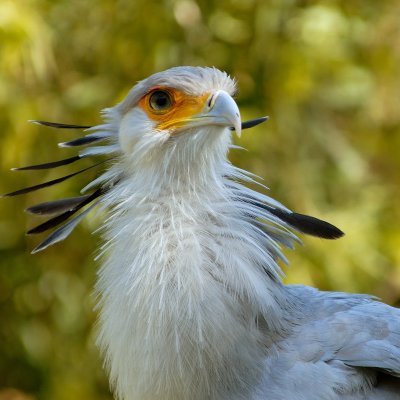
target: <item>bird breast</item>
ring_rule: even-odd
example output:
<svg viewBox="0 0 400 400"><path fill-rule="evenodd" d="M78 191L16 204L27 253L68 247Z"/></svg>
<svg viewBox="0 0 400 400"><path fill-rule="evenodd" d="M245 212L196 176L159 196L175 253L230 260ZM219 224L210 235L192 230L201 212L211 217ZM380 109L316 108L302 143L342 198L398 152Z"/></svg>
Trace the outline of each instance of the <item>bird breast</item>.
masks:
<svg viewBox="0 0 400 400"><path fill-rule="evenodd" d="M262 268L265 258L258 235L249 222L241 218L240 211L227 200L224 185L193 192L187 191L166 190L155 198L149 198L146 189L130 191L132 180L115 188L119 192L108 195L120 198L106 227L107 257L100 271L97 288L100 298L100 327L99 344L105 354L112 382L123 399L222 399L227 394L220 392L229 388L231 400L248 391L261 372L264 353L260 334L255 318L260 312L271 315L278 310L277 300L279 289L275 290Z"/></svg>

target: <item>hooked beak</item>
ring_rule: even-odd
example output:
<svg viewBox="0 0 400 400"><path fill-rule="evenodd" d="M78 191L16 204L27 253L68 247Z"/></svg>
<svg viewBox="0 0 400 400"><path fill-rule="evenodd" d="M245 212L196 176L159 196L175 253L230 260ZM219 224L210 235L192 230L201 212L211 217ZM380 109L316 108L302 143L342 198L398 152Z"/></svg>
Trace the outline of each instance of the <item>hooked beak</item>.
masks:
<svg viewBox="0 0 400 400"><path fill-rule="evenodd" d="M213 125L226 127L230 128L233 127L239 137L242 129L240 114L237 104L229 94L222 90L220 90L210 95L202 112L192 117L188 125L197 126Z"/></svg>

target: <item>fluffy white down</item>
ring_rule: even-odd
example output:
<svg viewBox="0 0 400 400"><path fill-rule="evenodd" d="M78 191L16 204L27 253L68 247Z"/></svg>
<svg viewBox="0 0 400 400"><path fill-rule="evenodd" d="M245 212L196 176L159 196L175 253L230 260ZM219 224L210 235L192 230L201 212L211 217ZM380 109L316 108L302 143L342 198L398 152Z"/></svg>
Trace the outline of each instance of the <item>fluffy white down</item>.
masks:
<svg viewBox="0 0 400 400"><path fill-rule="evenodd" d="M113 209L107 227L107 258L100 272L98 290L101 295L101 331L99 343L106 352L106 360L118 395L124 399L211 399L232 398L248 399L248 390L255 385L260 374L265 353L262 349L262 335L255 322L260 312L274 322L280 299L280 285L277 280L271 288L271 279L264 271L267 262L272 276L280 274L272 256L265 245L266 237L244 218L245 211L239 200L233 201L234 192L227 189L224 176L241 174L226 162L226 154L230 141L229 131L221 132L220 128L208 128L181 138L166 149L171 155L163 157L157 154L159 162L151 158L152 150L145 150L137 144L140 154L147 153L147 162L134 152L114 168L129 172L129 178L122 181L108 194L105 204ZM160 135L158 145L160 150L165 144Z"/></svg>

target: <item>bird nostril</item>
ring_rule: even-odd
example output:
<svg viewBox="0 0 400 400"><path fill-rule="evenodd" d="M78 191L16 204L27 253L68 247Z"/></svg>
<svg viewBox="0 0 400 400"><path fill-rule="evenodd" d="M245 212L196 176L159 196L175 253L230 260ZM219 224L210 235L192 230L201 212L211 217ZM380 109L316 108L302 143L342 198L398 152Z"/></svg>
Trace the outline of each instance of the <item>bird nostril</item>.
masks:
<svg viewBox="0 0 400 400"><path fill-rule="evenodd" d="M214 95L211 95L209 98L208 103L207 101L207 105L210 109L211 108L213 103Z"/></svg>

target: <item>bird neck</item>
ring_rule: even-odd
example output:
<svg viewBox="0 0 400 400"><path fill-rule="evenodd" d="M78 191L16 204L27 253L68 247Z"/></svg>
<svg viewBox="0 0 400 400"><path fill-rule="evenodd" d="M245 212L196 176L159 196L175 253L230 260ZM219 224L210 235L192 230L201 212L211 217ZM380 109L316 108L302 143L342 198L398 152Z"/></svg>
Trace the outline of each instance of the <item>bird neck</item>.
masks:
<svg viewBox="0 0 400 400"><path fill-rule="evenodd" d="M261 373L262 361L268 349L258 321L265 321L263 330L279 331L282 305L284 301L283 290L274 256L265 245L266 236L254 226L237 195L230 188L226 174L239 173L225 162L225 172L217 174L218 168L210 168L210 176L205 168L187 180L169 178L165 184L160 184L159 175L143 177L144 171L138 172L117 185L108 195L107 200L113 209L106 227L106 259L100 271L97 289L100 295L100 330L99 343L104 353L116 391L124 400L145 399L242 399ZM202 184L199 173L207 184Z"/></svg>

